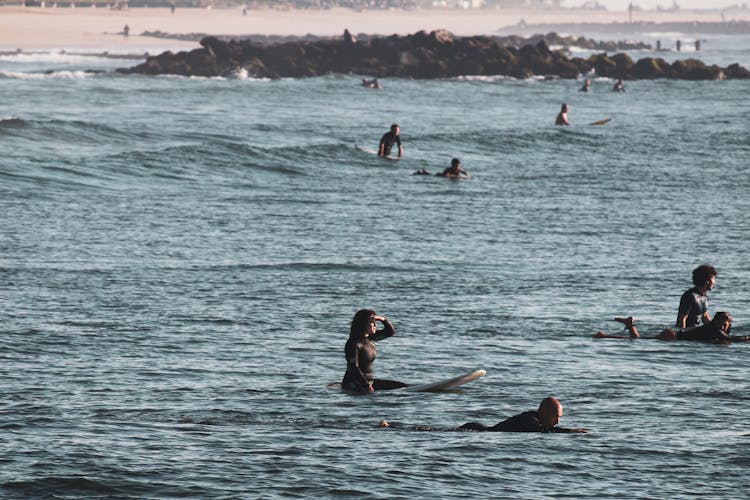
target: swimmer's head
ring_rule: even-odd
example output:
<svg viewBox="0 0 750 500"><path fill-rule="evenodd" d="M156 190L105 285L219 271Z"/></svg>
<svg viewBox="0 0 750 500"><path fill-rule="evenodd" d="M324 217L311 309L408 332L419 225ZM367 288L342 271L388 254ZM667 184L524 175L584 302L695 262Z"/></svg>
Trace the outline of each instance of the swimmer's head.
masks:
<svg viewBox="0 0 750 500"><path fill-rule="evenodd" d="M678 339L677 338L677 336L676 331L670 328L668 328L663 330L658 334L656 338L660 340L666 341L670 341Z"/></svg>
<svg viewBox="0 0 750 500"><path fill-rule="evenodd" d="M399 125L394 123L394 124L391 125L390 129L394 134L398 135L399 131L400 131L400 127Z"/></svg>
<svg viewBox="0 0 750 500"><path fill-rule="evenodd" d="M549 429L555 426L559 422L559 418L563 415L563 411L562 406L558 400L553 397L546 397L540 404L538 410L539 419L541 426L545 429Z"/></svg>
<svg viewBox="0 0 750 500"><path fill-rule="evenodd" d="M724 333L729 333L732 323L733 319L730 313L724 311L720 311L715 314L712 321L718 328L718 329Z"/></svg>
<svg viewBox="0 0 750 500"><path fill-rule="evenodd" d="M562 103L561 111L563 112L567 112L568 110L568 106L565 102L563 105Z"/></svg>
<svg viewBox="0 0 750 500"><path fill-rule="evenodd" d="M455 168L458 166L460 166L460 160L457 158L453 158L451 161L451 167Z"/></svg>

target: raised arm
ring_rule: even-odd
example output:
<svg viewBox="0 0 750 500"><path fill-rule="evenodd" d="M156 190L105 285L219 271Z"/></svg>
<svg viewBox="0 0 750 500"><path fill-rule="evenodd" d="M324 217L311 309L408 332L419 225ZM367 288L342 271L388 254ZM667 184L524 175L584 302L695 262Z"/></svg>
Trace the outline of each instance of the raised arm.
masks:
<svg viewBox="0 0 750 500"><path fill-rule="evenodd" d="M382 316L375 316L373 319L382 323L383 329L379 330L373 335L371 336L371 340L375 341L379 341L390 337L395 335L395 330L390 321L386 317Z"/></svg>

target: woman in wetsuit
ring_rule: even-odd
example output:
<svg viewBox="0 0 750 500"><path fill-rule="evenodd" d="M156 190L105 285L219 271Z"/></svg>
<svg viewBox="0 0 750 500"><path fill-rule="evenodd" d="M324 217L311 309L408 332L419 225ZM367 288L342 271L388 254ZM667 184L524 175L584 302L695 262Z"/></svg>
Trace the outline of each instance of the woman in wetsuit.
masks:
<svg viewBox="0 0 750 500"><path fill-rule="evenodd" d="M380 390L396 389L408 385L397 381L374 379L372 366L376 356L376 346L374 342L393 336L396 332L387 317L376 315L375 311L370 309L362 309L355 314L351 322L350 335L345 347L345 355L347 362L347 369L341 384L342 389L360 393L368 393ZM377 321L383 325L383 330L376 330Z"/></svg>

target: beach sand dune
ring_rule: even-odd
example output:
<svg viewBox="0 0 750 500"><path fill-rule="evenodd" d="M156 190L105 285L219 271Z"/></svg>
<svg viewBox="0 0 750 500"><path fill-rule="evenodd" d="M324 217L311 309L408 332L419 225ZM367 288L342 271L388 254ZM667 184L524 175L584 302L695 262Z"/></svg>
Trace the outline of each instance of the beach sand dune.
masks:
<svg viewBox="0 0 750 500"><path fill-rule="evenodd" d="M492 34L501 27L517 24L522 19L529 24L577 22L627 22L627 13L614 11L550 10L434 10L392 11L374 10L358 12L346 9L318 10L248 10L244 16L241 9L199 9L177 8L173 15L167 8L132 8L123 12L102 8L25 8L17 6L0 6L0 50L49 50L53 49L112 50L139 52L151 49L181 50L195 48L197 43L138 36L145 31L159 31L177 34L202 33L221 35L301 35L310 34L324 36L341 35L346 28L353 33L383 34L407 34L422 30L447 29L458 35ZM680 11L676 12L637 12L633 19L653 22L694 21L716 22L721 20L719 11ZM130 28L130 37L124 37L121 33L126 23Z"/></svg>

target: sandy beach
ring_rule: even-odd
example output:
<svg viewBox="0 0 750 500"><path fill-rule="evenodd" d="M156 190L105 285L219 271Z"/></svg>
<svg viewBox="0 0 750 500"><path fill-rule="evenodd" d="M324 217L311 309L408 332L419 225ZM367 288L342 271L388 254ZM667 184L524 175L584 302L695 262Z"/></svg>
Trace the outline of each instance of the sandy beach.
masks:
<svg viewBox="0 0 750 500"><path fill-rule="evenodd" d="M458 35L492 34L501 27L517 24L521 19L530 24L576 22L625 22L628 18L627 12L578 10L454 10L385 11L379 10L357 12L345 9L314 11L249 10L245 16L240 9L177 9L173 15L167 8L132 8L123 12L102 8L25 8L17 6L0 6L0 50L106 50L132 52L165 49L178 50L195 48L198 43L139 36L146 31L159 31L178 34L205 33L220 35L300 35L309 34L325 36L341 34L347 28L353 33L384 34L407 34L422 30L447 29ZM656 22L691 21L716 22L722 20L718 11L685 11L673 12L635 12L632 20ZM735 19L750 18L747 10L731 16ZM121 35L124 25L130 26L130 37Z"/></svg>

